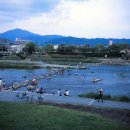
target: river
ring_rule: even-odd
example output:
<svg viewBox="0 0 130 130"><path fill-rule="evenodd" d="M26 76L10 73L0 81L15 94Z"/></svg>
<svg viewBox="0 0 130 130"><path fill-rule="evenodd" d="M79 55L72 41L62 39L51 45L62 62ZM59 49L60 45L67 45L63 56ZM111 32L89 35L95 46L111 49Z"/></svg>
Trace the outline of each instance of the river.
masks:
<svg viewBox="0 0 130 130"><path fill-rule="evenodd" d="M130 65L99 65L89 64L87 65L88 69L71 69L70 73L69 74L66 70L64 75L55 75L50 79L47 78L39 80L38 85L38 87L43 87L44 90L48 93L56 93L59 88L60 88L62 93L64 93L67 88L71 94L69 95L76 96L80 94L91 92L96 92L101 88L103 89L104 93L105 94L109 94L113 96L124 96L122 95L129 96L130 98ZM47 68L44 68L40 69L0 69L0 78L5 82L7 86L11 85L11 82L15 81L16 82L23 82L23 81L32 79L35 75L47 74L49 70ZM95 83L93 82L92 81L94 77L97 78L101 79L101 81ZM26 90L26 87L23 87L19 89L22 90Z"/></svg>

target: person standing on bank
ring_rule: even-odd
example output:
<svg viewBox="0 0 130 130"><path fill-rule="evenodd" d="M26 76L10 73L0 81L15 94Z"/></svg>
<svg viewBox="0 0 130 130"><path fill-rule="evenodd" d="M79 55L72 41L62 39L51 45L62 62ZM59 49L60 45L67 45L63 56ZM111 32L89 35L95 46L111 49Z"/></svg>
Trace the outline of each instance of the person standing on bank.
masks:
<svg viewBox="0 0 130 130"><path fill-rule="evenodd" d="M99 91L99 97L98 102L101 100L103 103L103 90L101 88Z"/></svg>

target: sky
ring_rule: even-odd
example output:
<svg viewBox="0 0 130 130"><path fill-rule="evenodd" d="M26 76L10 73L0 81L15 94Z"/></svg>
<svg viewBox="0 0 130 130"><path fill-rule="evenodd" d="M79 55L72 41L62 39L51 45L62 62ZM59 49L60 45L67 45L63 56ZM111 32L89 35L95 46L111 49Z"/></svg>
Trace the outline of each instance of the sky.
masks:
<svg viewBox="0 0 130 130"><path fill-rule="evenodd" d="M130 38L130 0L0 0L0 33L13 29L18 28L22 29L27 30L34 33L44 35L51 35L55 34L59 35L79 37L90 38Z"/></svg>

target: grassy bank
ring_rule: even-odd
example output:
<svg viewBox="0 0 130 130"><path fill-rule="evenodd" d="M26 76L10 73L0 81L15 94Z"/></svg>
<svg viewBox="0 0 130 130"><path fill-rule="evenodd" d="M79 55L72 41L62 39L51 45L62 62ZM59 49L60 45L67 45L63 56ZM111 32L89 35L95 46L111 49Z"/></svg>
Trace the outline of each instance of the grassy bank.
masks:
<svg viewBox="0 0 130 130"><path fill-rule="evenodd" d="M2 69L7 68L11 68L22 69L26 69L24 68L28 69L32 69L41 68L37 65L28 63L23 63L19 62L21 63L17 62L18 63L8 62L0 61L0 68L4 68Z"/></svg>
<svg viewBox="0 0 130 130"><path fill-rule="evenodd" d="M109 120L100 116L100 115L88 113L89 112L84 112L80 111L72 110L45 105L25 104L6 103L0 102L0 129L3 130L44 130L42 129L49 130L95 130L128 130L128 128L122 124L114 121Z"/></svg>
<svg viewBox="0 0 130 130"><path fill-rule="evenodd" d="M44 55L40 55L34 54L26 58L32 59L30 60L35 61L41 61L49 63L69 64L70 63L75 64L76 62L76 64L80 62L87 63L95 63L100 62L99 58L93 57L87 57L83 55L64 55L56 54ZM20 60L20 56L19 58L17 55L9 55L11 56L6 56L2 58L2 56L0 59L3 60L3 59L6 60Z"/></svg>
<svg viewBox="0 0 130 130"><path fill-rule="evenodd" d="M80 62L85 63L94 63L101 62L96 58L86 58L85 56L79 55L54 55L56 54L50 55L38 55L34 54L36 55L32 55L28 57L27 58L27 59L31 59L31 61L43 61L44 63L55 64L66 65L70 64L72 65L76 65ZM19 59L21 58L15 55L9 55L11 56L7 56L3 58L0 57L0 68L24 68L31 69L40 68L39 65L35 64L26 63L26 62L24 63L20 62L19 64L19 62L15 63L17 62L13 63L15 62L5 62L8 60L12 60L19 61L22 59ZM22 60L22 61L26 61L24 60Z"/></svg>
<svg viewBox="0 0 130 130"><path fill-rule="evenodd" d="M130 102L130 98L126 96L115 96L107 95L103 95L103 99L106 100L118 101L125 102ZM91 93L84 94L80 94L79 97L92 98L94 98L98 96L98 94L96 93L91 92Z"/></svg>

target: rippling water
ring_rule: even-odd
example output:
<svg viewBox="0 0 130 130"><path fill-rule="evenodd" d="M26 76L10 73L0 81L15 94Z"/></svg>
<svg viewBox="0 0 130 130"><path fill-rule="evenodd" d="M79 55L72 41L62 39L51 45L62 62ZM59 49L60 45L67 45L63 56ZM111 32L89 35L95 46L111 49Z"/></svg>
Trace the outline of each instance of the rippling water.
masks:
<svg viewBox="0 0 130 130"><path fill-rule="evenodd" d="M41 79L38 84L39 87L43 87L47 93L56 93L59 88L61 89L62 93L64 93L65 89L69 89L70 93L70 95L75 96L79 95L77 94L92 92L96 92L99 90L97 89L103 88L105 94L118 95L125 95L130 97L130 65L124 66L126 65L101 65L95 66L91 64L88 65L89 69L72 69L71 73L69 75L67 71L64 75L57 75L53 77L50 79ZM48 73L48 69L44 68L42 69L29 70L25 69L0 69L0 78L8 85L10 85L12 81L21 82L33 78L33 76L42 74L46 74ZM94 77L97 78L101 79L102 80L96 83L93 83L92 80ZM21 90L26 90L26 87L22 87Z"/></svg>

